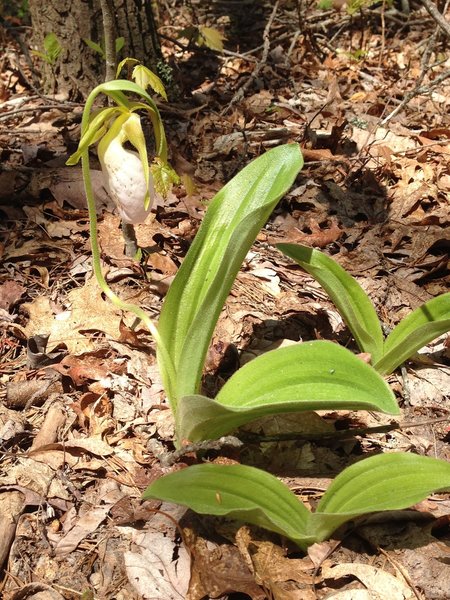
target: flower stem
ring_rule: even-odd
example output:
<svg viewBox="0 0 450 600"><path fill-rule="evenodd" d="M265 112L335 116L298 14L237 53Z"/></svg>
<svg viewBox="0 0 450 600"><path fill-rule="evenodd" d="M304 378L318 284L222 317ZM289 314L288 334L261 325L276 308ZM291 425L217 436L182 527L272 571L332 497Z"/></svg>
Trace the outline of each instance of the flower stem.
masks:
<svg viewBox="0 0 450 600"><path fill-rule="evenodd" d="M122 226L122 234L124 239L125 245L125 255L131 258L135 258L138 252L139 248L137 242L135 230L132 224L127 223L122 220L121 228Z"/></svg>
<svg viewBox="0 0 450 600"><path fill-rule="evenodd" d="M174 397L172 389L175 384L175 368L171 357L161 337L155 324L141 308L136 305L124 302L110 289L102 273L97 231L97 218L95 202L90 172L89 157L89 151L87 147L81 156L82 170L89 215L91 248L94 273L99 286L102 291L111 301L115 306L121 310L131 312L143 322L151 334L155 341L159 351L163 358L167 375L166 380L167 389L166 392L169 399ZM82 136L84 131L82 128ZM83 114L83 121L85 121Z"/></svg>

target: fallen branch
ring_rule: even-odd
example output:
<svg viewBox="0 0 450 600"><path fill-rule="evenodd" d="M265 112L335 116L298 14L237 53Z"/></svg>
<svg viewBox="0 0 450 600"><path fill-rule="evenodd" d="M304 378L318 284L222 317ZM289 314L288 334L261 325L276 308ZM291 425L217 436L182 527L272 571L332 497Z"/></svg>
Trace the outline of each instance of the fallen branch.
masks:
<svg viewBox="0 0 450 600"><path fill-rule="evenodd" d="M420 95L429 93L443 81L450 76L450 72L447 71L438 76L432 83L426 86L422 85L426 75L431 69L429 64L441 27L439 23L435 30L431 36L428 42L421 61L421 72L413 89L406 93L403 99L398 106L381 121L379 125L383 126L390 122L398 113L402 111L413 98ZM424 4L428 3L437 10L431 0L421 0ZM446 12L449 6L450 0L447 0L443 11ZM450 25L445 22L450 29ZM438 13L443 18L442 15Z"/></svg>
<svg viewBox="0 0 450 600"><path fill-rule="evenodd" d="M222 111L221 115L226 114L231 107L242 99L246 91L257 78L263 66L266 64L270 47L270 30L272 25L278 8L279 0L277 0L274 6L263 33L263 51L261 59L256 65L255 68L249 77L240 88L236 92L226 108Z"/></svg>
<svg viewBox="0 0 450 600"><path fill-rule="evenodd" d="M432 0L421 0L422 4L430 15L444 32L445 32L448 37L450 37L450 24L445 18L438 10L436 6Z"/></svg>

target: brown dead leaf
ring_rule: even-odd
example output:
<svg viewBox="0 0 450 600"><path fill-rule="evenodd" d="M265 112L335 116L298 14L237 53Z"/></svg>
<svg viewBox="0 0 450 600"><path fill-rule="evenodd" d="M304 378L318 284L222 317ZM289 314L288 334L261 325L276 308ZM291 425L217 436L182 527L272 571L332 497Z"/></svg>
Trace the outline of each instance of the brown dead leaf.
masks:
<svg viewBox="0 0 450 600"><path fill-rule="evenodd" d="M402 520L397 522L393 521L377 524L366 525L358 529L359 534L373 547L380 547L384 549L383 553L388 559L392 557L392 563L401 565L402 571L410 579L412 584L426 591L426 598L432 598L438 600L447 600L450 580L450 553L448 543L448 533L444 534L443 539L438 539L429 532L437 521L425 525Z"/></svg>
<svg viewBox="0 0 450 600"><path fill-rule="evenodd" d="M51 405L51 406L47 413L44 421L33 442L31 449L34 450L52 443L56 441L60 430L62 429L66 421L66 413L62 403L58 401Z"/></svg>
<svg viewBox="0 0 450 600"><path fill-rule="evenodd" d="M261 90L261 91L248 97L243 101L244 109L247 113L249 117L253 117L257 115L261 115L267 112L274 100L274 94L268 90ZM242 134L240 134L241 138L242 140Z"/></svg>
<svg viewBox="0 0 450 600"><path fill-rule="evenodd" d="M23 599L32 600L64 600L64 597L57 591L50 586L44 583L31 583L23 586L9 597L9 600L25 600Z"/></svg>
<svg viewBox="0 0 450 600"><path fill-rule="evenodd" d="M124 553L125 567L129 580L141 598L148 597L149 589L152 593L150 597L167 600L179 600L186 597L190 575L190 562L189 555L184 545L180 545L176 540L179 534L176 524L187 509L171 504L163 504L160 508L161 512L154 514L144 530L132 530L133 551Z"/></svg>
<svg viewBox="0 0 450 600"><path fill-rule="evenodd" d="M255 578L245 561L240 551L234 546L227 544L218 544L198 536L190 529L184 528L185 543L189 546L192 561L190 582L187 600L200 600L205 597L217 598L227 593L236 592L247 594L254 600L262 600L266 597L262 588L256 583Z"/></svg>
<svg viewBox="0 0 450 600"><path fill-rule="evenodd" d="M105 213L103 219L99 222L98 227L99 243L102 250L108 257L121 261L119 265L134 265L135 262L126 257L124 253L124 239L121 230L121 223L120 218L116 215ZM162 235L166 234L172 235L169 230L160 224L156 219L153 213L147 219L145 223L136 225L135 230L138 244L140 248L153 248L155 245L154 237L157 233Z"/></svg>
<svg viewBox="0 0 450 600"><path fill-rule="evenodd" d="M79 400L72 403L70 407L77 415L80 427L85 430L90 437L101 437L104 432L111 429L113 425L111 417L112 409L112 404L103 389L98 393L91 390L81 396Z"/></svg>
<svg viewBox="0 0 450 600"><path fill-rule="evenodd" d="M110 502L93 508L78 519L74 527L57 542L55 549L56 556L62 556L74 551L83 539L95 531L100 524L104 521L114 503Z"/></svg>
<svg viewBox="0 0 450 600"><path fill-rule="evenodd" d="M0 529L1 533L0 540L0 567L2 566L9 553L10 547L15 535L17 519L22 512L24 507L24 497L19 491L7 491L0 494Z"/></svg>
<svg viewBox="0 0 450 600"><path fill-rule="evenodd" d="M423 407L430 406L430 407L447 406L448 400L448 393L450 389L450 367L441 366L438 368L422 368L416 369L408 376L408 387L411 406Z"/></svg>
<svg viewBox="0 0 450 600"><path fill-rule="evenodd" d="M75 386L79 386L89 381L97 381L106 378L111 373L119 373L124 371L124 365L118 363L112 358L107 358L90 353L86 353L78 356L67 355L58 365L54 365L54 369L60 373L71 378Z"/></svg>
<svg viewBox="0 0 450 600"><path fill-rule="evenodd" d="M90 413L90 407L99 400L101 394L89 390L88 392L81 395L78 402L74 402L71 406L78 415L80 410L87 415L86 416Z"/></svg>
<svg viewBox="0 0 450 600"><path fill-rule="evenodd" d="M291 559L287 557L284 549L268 541L262 541L252 540L249 527L244 526L239 529L236 535L237 546L255 577L256 583L271 591L275 600L287 600L295 598L295 593L301 590L302 594L301 598L305 600L314 599L313 580L314 565L308 557L300 559ZM289 589L284 585L290 581Z"/></svg>
<svg viewBox="0 0 450 600"><path fill-rule="evenodd" d="M89 226L85 223L81 224L76 221L72 221L60 220L61 221L48 222L45 227L50 238L55 239L59 239L65 237L70 237L76 233L82 231L86 231Z"/></svg>
<svg viewBox="0 0 450 600"><path fill-rule="evenodd" d="M117 340L120 335L120 311L113 306L110 302L103 300L100 289L95 278L90 278L83 287L72 290L68 295L69 309L54 316L49 297L45 296L38 296L33 302L22 305L29 315L29 321L25 329L27 336L45 333L49 334L48 347L53 348L64 342L71 354L78 355L93 351L99 344L89 336L89 331L100 331Z"/></svg>
<svg viewBox="0 0 450 600"><path fill-rule="evenodd" d="M37 460L37 455L45 452L46 451L59 450L64 452L76 454L80 452L86 452L103 457L112 455L114 452L113 448L108 444L99 438L91 437L87 438L82 438L75 440L68 441L63 444L59 443L54 443L30 452L28 454Z"/></svg>
<svg viewBox="0 0 450 600"><path fill-rule="evenodd" d="M327 600L391 600L389 597L379 594L375 591L358 588L352 588L337 592L327 596Z"/></svg>
<svg viewBox="0 0 450 600"><path fill-rule="evenodd" d="M14 306L24 293L27 289L15 281L11 280L8 280L0 285L0 309L7 311L13 306Z"/></svg>
<svg viewBox="0 0 450 600"><path fill-rule="evenodd" d="M127 344L131 346L140 347L142 346L142 342L140 341L136 331L126 326L122 319L119 324L120 336L118 340L119 343Z"/></svg>
<svg viewBox="0 0 450 600"><path fill-rule="evenodd" d="M329 149L314 149L302 148L302 154L305 162L320 161L326 161L335 158L332 153Z"/></svg>
<svg viewBox="0 0 450 600"><path fill-rule="evenodd" d="M337 241L342 236L344 232L338 225L336 218L331 217L329 227L325 228L321 228L319 224L315 219L311 218L308 223L311 233L307 234L300 232L298 228L294 228L298 231L288 233L289 241L296 243L304 243L310 246L321 248L324 248L330 244Z"/></svg>
<svg viewBox="0 0 450 600"><path fill-rule="evenodd" d="M356 563L343 563L335 565L326 562L322 567L322 575L325 580L337 580L343 577L354 576L367 588L363 591L369 592L369 595L362 595L361 598L365 598L377 600L415 600L416 597L413 591L405 582L403 578L400 579L381 569L368 564ZM328 596L331 598L338 598L342 600L349 600L353 597L350 594L355 590L348 590L347 595L342 595L342 592L338 592L334 595ZM356 596L355 599L360 597Z"/></svg>
<svg viewBox="0 0 450 600"><path fill-rule="evenodd" d="M44 498L53 497L61 498L65 500L71 500L71 495L65 488L60 479L55 476L56 470L62 467L63 463L71 464L70 458L66 461L63 452L53 453L49 453L42 461L38 450L35 458L24 457L15 464L14 468L9 469L7 473L0 477L0 485L7 485L18 486L28 489Z"/></svg>
<svg viewBox="0 0 450 600"><path fill-rule="evenodd" d="M40 188L47 187L50 191L57 202L61 207L65 202L74 208L81 209L86 209L86 201L82 174L81 169L75 169L72 167L65 167L45 172L41 175L42 181L38 181L37 184ZM113 211L115 207L114 203L110 198L104 186L103 173L99 170L91 169L90 173L92 185L97 207L99 213L104 206L108 211Z"/></svg>
<svg viewBox="0 0 450 600"><path fill-rule="evenodd" d="M18 242L16 246L9 245L5 247L4 259L11 259L28 258L32 260L37 257L42 261L51 254L54 256L65 255L64 249L61 246L57 247L41 240L35 238Z"/></svg>
<svg viewBox="0 0 450 600"><path fill-rule="evenodd" d="M158 252L154 252L149 255L147 262L147 265L153 269L159 271L165 275L175 275L178 269L177 265L174 262L169 255Z"/></svg>

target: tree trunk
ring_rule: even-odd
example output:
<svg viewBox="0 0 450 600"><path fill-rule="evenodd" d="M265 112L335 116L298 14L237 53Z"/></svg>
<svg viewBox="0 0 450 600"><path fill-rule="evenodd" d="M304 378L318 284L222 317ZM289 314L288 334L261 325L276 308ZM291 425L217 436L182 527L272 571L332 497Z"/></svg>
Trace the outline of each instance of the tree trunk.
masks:
<svg viewBox="0 0 450 600"><path fill-rule="evenodd" d="M30 0L29 4L33 29L32 43L35 49L44 52L43 42L46 34L55 33L61 47L61 52L53 64L42 61L42 72L43 88L46 93L60 93L72 99L84 99L93 88L105 79L105 60L85 43L86 38L104 47L103 23L99 0ZM124 37L125 44L118 58L130 57L135 58L154 70L162 58L151 2L147 0L113 0L114 8L114 23L116 31L115 37Z"/></svg>

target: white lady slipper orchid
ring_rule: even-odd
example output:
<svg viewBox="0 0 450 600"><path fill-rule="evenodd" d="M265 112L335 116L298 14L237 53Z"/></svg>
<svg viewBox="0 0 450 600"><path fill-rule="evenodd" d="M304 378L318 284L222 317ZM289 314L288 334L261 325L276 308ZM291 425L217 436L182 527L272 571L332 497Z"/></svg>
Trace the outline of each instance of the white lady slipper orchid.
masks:
<svg viewBox="0 0 450 600"><path fill-rule="evenodd" d="M125 223L136 224L144 222L150 211L156 195L152 176L149 168L144 136L139 116L134 113L125 113L117 118L101 140L98 147L98 153L108 193L117 205L120 216ZM123 145L128 140L138 151L125 149Z"/></svg>

